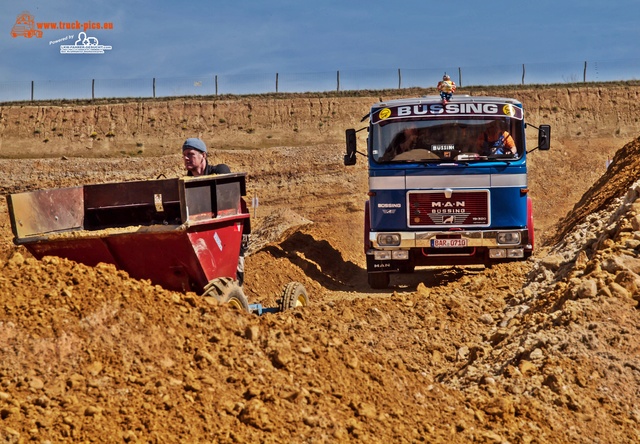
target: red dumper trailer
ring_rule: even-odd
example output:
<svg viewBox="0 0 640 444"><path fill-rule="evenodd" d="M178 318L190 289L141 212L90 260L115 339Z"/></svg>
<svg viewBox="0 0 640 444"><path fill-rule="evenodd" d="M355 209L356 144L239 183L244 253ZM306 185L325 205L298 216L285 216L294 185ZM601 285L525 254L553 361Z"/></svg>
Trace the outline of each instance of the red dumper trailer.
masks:
<svg viewBox="0 0 640 444"><path fill-rule="evenodd" d="M92 267L100 263L112 264L137 279L146 279L169 290L184 292L191 291L258 314L272 310L264 308L259 304L249 305L245 295L235 279L244 225L249 223L250 215L242 203L242 196L246 195L245 173L232 173L220 175L98 184L11 194L7 198L15 244L22 245L37 259L47 256L60 256ZM292 281L284 287L278 310L307 305L308 299L304 285Z"/></svg>

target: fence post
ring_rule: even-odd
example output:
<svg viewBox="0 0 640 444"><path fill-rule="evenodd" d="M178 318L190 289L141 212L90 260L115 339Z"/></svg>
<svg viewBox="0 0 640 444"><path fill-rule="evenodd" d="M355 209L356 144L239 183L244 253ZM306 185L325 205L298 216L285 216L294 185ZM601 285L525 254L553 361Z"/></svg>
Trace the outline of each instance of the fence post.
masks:
<svg viewBox="0 0 640 444"><path fill-rule="evenodd" d="M278 73L276 73L276 82L275 87L276 85L275 92L278 93Z"/></svg>
<svg viewBox="0 0 640 444"><path fill-rule="evenodd" d="M33 103L34 99L34 82L32 79L31 84L31 100Z"/></svg>
<svg viewBox="0 0 640 444"><path fill-rule="evenodd" d="M157 97L156 96L156 79L154 76L152 86L152 90L153 98Z"/></svg>
<svg viewBox="0 0 640 444"><path fill-rule="evenodd" d="M337 74L337 92L341 91L340 90L340 73L338 69Z"/></svg>
<svg viewBox="0 0 640 444"><path fill-rule="evenodd" d="M215 75L215 94L217 97L218 93L218 77L219 76Z"/></svg>
<svg viewBox="0 0 640 444"><path fill-rule="evenodd" d="M95 98L95 79L92 79L92 100L96 99Z"/></svg>
<svg viewBox="0 0 640 444"><path fill-rule="evenodd" d="M461 67L459 67L458 70L459 77L459 81L458 86L462 87L462 78Z"/></svg>
<svg viewBox="0 0 640 444"><path fill-rule="evenodd" d="M401 89L402 87L402 83L401 70L399 67L398 72L398 89Z"/></svg>
<svg viewBox="0 0 640 444"><path fill-rule="evenodd" d="M522 64L522 79L521 84L524 85L525 81L525 64Z"/></svg>
<svg viewBox="0 0 640 444"><path fill-rule="evenodd" d="M583 83L586 83L587 66L587 61L584 62L583 79Z"/></svg>

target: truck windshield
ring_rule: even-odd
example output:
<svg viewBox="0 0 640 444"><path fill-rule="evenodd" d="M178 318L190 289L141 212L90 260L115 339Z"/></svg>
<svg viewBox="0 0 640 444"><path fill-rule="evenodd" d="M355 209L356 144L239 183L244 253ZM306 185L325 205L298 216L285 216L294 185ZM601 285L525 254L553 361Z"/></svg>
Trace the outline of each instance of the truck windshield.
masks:
<svg viewBox="0 0 640 444"><path fill-rule="evenodd" d="M467 161L472 160L484 161L505 158L520 158L523 152L522 129L522 121L508 117L493 118L481 117L472 117L464 119L394 120L374 124L371 129L372 157L377 163L400 163L430 161L435 162Z"/></svg>

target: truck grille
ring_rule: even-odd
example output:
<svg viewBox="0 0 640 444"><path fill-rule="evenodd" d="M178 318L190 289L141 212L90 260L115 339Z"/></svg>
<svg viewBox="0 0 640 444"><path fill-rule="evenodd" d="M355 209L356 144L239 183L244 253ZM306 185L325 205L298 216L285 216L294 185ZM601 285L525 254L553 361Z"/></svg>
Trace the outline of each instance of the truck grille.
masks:
<svg viewBox="0 0 640 444"><path fill-rule="evenodd" d="M490 225L489 214L489 192L485 190L468 190L464 191L450 191L448 199L444 191L414 191L408 193L408 226L413 227L433 227L446 228L446 226L486 226Z"/></svg>

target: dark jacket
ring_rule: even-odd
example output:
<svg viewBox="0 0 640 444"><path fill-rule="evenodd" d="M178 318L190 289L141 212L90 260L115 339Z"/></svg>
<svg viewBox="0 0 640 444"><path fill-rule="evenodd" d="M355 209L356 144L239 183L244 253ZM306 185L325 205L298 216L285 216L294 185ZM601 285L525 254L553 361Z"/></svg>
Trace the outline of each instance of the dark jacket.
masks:
<svg viewBox="0 0 640 444"><path fill-rule="evenodd" d="M225 164L211 165L207 163L207 164L203 173L203 175L222 174L232 173L229 166ZM187 175L189 176L193 176L192 172L188 170Z"/></svg>

